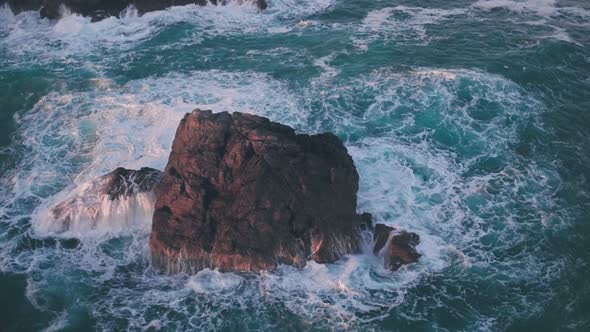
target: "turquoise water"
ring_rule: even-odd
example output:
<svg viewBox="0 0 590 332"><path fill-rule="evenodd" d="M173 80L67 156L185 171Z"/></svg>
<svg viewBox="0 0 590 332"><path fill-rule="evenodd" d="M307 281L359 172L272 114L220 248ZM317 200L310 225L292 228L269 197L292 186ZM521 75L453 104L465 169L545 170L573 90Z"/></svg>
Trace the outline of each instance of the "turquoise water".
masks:
<svg viewBox="0 0 590 332"><path fill-rule="evenodd" d="M4 7L0 12L0 330L17 331L50 330L254 330L535 331L590 330L590 198L588 190L590 182L590 5L584 0L396 1L274 0L263 14L248 6L177 7L139 17L131 9L121 18L94 23L72 14L55 23L40 19L32 11L14 15ZM275 273L237 274L205 270L194 276L164 276L149 269L147 245L151 221L141 217L129 221L103 220L62 233L47 215L49 208L83 189L92 179L119 166L164 168L176 127L182 115L195 107L260 114L308 133L331 131L343 139L360 172L359 210L373 213L375 220L420 233L422 261L392 274L368 255L352 255L325 266L312 263L300 270L285 266ZM129 205L129 212L150 212L150 205Z"/></svg>

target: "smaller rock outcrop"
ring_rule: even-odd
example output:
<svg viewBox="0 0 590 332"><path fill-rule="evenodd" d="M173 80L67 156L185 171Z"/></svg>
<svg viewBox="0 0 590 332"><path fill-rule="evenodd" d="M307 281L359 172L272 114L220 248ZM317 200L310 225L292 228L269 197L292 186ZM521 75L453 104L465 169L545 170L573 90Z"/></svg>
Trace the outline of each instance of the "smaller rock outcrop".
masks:
<svg viewBox="0 0 590 332"><path fill-rule="evenodd" d="M98 190L99 194L106 195L108 196L110 200L120 199L122 197L128 197L140 193L151 192L160 181L162 175L161 171L148 167L144 167L139 170L131 170L120 167L101 177L98 182L100 183Z"/></svg>
<svg viewBox="0 0 590 332"><path fill-rule="evenodd" d="M63 15L64 8L74 13L84 16L92 18L92 21L97 21L114 16L119 16L121 12L130 6L135 7L140 15L152 11L163 10L172 6L180 6L194 4L204 6L208 4L217 5L225 5L233 2L244 3L251 3L256 6L261 10L267 9L268 5L267 0L0 0L0 5L8 5L14 13L18 13L29 10L39 10L41 18L58 19Z"/></svg>
<svg viewBox="0 0 590 332"><path fill-rule="evenodd" d="M107 222L119 224L123 226L133 219L143 218L149 221L155 200L154 187L159 183L162 172L155 169L145 167L138 170L131 170L123 168L118 168L90 183L84 184L73 191L72 196L51 209L51 220L43 226L52 233L60 233L75 229L86 230L91 229L102 220L108 219Z"/></svg>
<svg viewBox="0 0 590 332"><path fill-rule="evenodd" d="M419 235L415 233L404 231L398 231L394 228L383 224L376 224L373 230L374 238L374 254L378 256L383 256L385 265L387 267L394 271L398 269L403 265L409 264L417 262L421 255L415 250L420 241Z"/></svg>

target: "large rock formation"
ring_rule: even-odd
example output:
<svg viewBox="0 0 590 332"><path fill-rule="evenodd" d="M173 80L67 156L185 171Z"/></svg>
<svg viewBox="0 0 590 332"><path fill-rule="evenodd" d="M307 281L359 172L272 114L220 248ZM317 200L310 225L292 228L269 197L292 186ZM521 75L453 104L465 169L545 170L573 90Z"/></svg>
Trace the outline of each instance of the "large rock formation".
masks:
<svg viewBox="0 0 590 332"><path fill-rule="evenodd" d="M399 232L392 227L381 224L377 224L373 230L374 236L374 254L380 256L384 257L385 266L393 270L397 270L403 265L409 264L417 262L421 255L416 251L416 247L419 243L420 240L417 234L404 231Z"/></svg>
<svg viewBox="0 0 590 332"><path fill-rule="evenodd" d="M331 133L314 135L296 134L292 128L254 115L239 113L218 113L196 110L184 117L177 130L169 161L158 189L150 243L154 264L171 272L183 271L194 272L207 267L228 271L248 271L273 270L281 263L301 267L310 259L322 263L333 262L345 254L358 250L361 224L368 219L356 214L358 182L358 175L351 157L340 140Z"/></svg>
<svg viewBox="0 0 590 332"><path fill-rule="evenodd" d="M195 4L203 6L209 3L216 5L224 5L231 2L250 2L262 10L266 9L268 5L266 0L0 0L0 5L7 5L16 13L28 10L39 10L42 18L59 19L62 14L62 7L67 7L70 11L84 16L91 17L94 22L112 16L117 16L126 8L132 5L138 10L139 14L158 10L162 10L172 6L179 6L191 4Z"/></svg>
<svg viewBox="0 0 590 332"><path fill-rule="evenodd" d="M195 272L207 267L228 271L249 271L274 270L280 263L301 267L310 259L320 263L334 262L343 255L359 251L362 231L372 232L374 254L383 257L386 267L396 270L402 265L416 262L420 256L415 249L420 240L417 234L400 231L382 224L373 225L370 213L356 214L358 175L352 160L342 142L331 133L315 135L296 134L291 128L254 115L239 113L218 113L196 110L185 116L179 125L165 173L147 167L136 170L119 168L93 181L79 185L65 196L60 203L39 213L34 228L38 235L53 235L63 233L68 238L86 237L90 232L117 234L145 229L152 218L150 244L153 265L169 272Z"/></svg>

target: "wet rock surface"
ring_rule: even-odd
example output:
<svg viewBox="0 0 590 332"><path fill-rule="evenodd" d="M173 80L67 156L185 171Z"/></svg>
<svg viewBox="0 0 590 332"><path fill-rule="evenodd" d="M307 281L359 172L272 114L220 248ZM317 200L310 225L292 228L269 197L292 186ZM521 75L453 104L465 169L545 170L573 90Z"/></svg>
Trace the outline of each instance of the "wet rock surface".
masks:
<svg viewBox="0 0 590 332"><path fill-rule="evenodd" d="M218 268L223 271L249 271L274 270L280 263L301 267L310 259L320 263L334 262L342 256L359 250L360 227L371 217L357 215L358 174L351 158L341 141L331 133L314 135L296 134L292 128L254 115L239 113L218 113L196 110L185 116L178 127L167 167L158 188L150 244L154 265L170 272L195 272L204 268Z"/></svg>
<svg viewBox="0 0 590 332"><path fill-rule="evenodd" d="M98 21L113 16L119 16L121 12L130 6L134 6L140 15L152 11L162 10L172 6L180 6L194 4L203 6L208 4L219 5L225 5L232 2L245 3L250 3L256 6L261 10L266 9L268 5L266 0L0 0L0 5L7 5L16 13L29 10L39 10L41 18L57 19L62 16L64 8L74 13L89 17L94 21Z"/></svg>

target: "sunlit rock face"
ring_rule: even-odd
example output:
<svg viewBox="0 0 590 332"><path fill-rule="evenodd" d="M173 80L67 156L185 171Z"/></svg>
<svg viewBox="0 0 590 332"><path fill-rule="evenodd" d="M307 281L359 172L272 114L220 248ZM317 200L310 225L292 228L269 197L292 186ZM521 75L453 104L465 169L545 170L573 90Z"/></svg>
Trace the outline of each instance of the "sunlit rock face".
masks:
<svg viewBox="0 0 590 332"><path fill-rule="evenodd" d="M218 113L196 110L185 116L178 127L169 160L158 189L150 243L154 265L171 272L195 272L204 268L218 268L223 271L249 271L274 270L280 263L301 267L310 259L322 263L334 262L343 255L359 250L360 226L368 219L357 214L358 174L351 158L341 141L331 133L314 135L296 134L292 128L254 115L239 113Z"/></svg>

